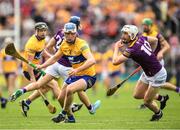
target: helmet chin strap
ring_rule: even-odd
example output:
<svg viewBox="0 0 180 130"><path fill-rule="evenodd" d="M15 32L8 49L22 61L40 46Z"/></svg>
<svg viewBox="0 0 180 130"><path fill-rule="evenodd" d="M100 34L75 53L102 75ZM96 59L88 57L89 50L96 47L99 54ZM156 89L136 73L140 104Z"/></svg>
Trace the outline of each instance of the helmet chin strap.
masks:
<svg viewBox="0 0 180 130"><path fill-rule="evenodd" d="M66 40L67 43L70 44L74 44L76 39L75 37L75 40L70 42Z"/></svg>
<svg viewBox="0 0 180 130"><path fill-rule="evenodd" d="M39 37L37 34L35 35L36 37L39 41L45 39L45 37L43 38Z"/></svg>

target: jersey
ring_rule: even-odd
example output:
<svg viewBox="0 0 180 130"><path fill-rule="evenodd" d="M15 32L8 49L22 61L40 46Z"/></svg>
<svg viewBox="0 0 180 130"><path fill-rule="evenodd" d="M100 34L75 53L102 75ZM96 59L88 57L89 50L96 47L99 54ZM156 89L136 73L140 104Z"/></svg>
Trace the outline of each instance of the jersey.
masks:
<svg viewBox="0 0 180 130"><path fill-rule="evenodd" d="M31 63L38 64L42 63L42 53L45 47L46 43L45 39L41 40L38 40L35 35L32 35L27 42L25 46L24 55L24 56L27 60L28 56L29 55L30 55L34 57L35 58L31 61L33 62ZM23 63L23 70L26 71L27 71L27 64L25 63Z"/></svg>
<svg viewBox="0 0 180 130"><path fill-rule="evenodd" d="M107 68L109 73L112 73L118 71L120 72L120 67L122 67L122 64L118 65L113 65L112 60L113 55L113 51L114 50L110 49L108 51L104 53L103 57L104 58L102 59L107 61Z"/></svg>
<svg viewBox="0 0 180 130"><path fill-rule="evenodd" d="M145 33L141 34L146 37L147 36L156 37L158 40L157 46L154 51L154 54L157 55L161 48L160 39L160 33L159 33L156 31L151 31L149 34Z"/></svg>
<svg viewBox="0 0 180 130"><path fill-rule="evenodd" d="M13 57L5 54L5 50L3 49L0 53L0 57L2 60L2 69L4 73L12 73L16 71L17 71L18 67L18 65L16 59Z"/></svg>
<svg viewBox="0 0 180 130"><path fill-rule="evenodd" d="M87 53L88 52L90 52L90 49L87 43L83 40L77 37L74 44L68 44L64 39L60 47L60 51L64 54L65 57L67 57L71 64L74 69L79 67L83 65L86 60L86 59L83 55ZM96 74L94 65L80 72L78 72L76 76L82 76L86 75L91 76L95 76L95 74Z"/></svg>
<svg viewBox="0 0 180 130"><path fill-rule="evenodd" d="M57 52L61 44L64 39L64 37L63 30L59 30L55 35L54 38L56 42L55 47L55 48ZM64 66L68 67L72 67L68 59L66 58L68 57L62 56L58 61L58 63Z"/></svg>
<svg viewBox="0 0 180 130"><path fill-rule="evenodd" d="M131 45L127 47L125 51L123 53L124 56L130 58L131 58L137 63L141 66L147 76L151 77L155 75L155 74L161 70L162 66L158 60L157 60L156 56L152 51L151 47L147 41L147 37L139 36L137 40L132 43Z"/></svg>

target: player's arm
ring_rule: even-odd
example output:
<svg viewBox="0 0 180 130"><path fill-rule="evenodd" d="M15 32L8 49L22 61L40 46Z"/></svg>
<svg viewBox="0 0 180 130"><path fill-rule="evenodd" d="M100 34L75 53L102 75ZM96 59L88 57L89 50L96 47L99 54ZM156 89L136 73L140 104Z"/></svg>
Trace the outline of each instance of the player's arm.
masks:
<svg viewBox="0 0 180 130"><path fill-rule="evenodd" d="M84 54L82 55L87 59L83 65L77 68L78 73L79 72L84 70L90 67L96 63L95 59L90 51L88 52L87 52Z"/></svg>
<svg viewBox="0 0 180 130"><path fill-rule="evenodd" d="M147 39L147 41L151 44L157 44L158 40L156 37L152 37L148 36Z"/></svg>
<svg viewBox="0 0 180 130"><path fill-rule="evenodd" d="M161 47L160 51L158 52L157 57L158 59L162 59L164 54L168 51L170 50L170 46L163 36L160 34L159 33L158 39L160 43Z"/></svg>
<svg viewBox="0 0 180 130"><path fill-rule="evenodd" d="M35 51L30 49L28 49L27 52L27 60L31 62L34 60ZM29 66L27 66L27 70L29 74L31 79L29 80L33 82L36 81L33 70L33 68Z"/></svg>
<svg viewBox="0 0 180 130"><path fill-rule="evenodd" d="M48 53L53 54L55 53L55 51L54 47L56 43L55 39L54 38L53 36L48 43L45 49Z"/></svg>
<svg viewBox="0 0 180 130"><path fill-rule="evenodd" d="M121 41L120 39L119 41L115 43L115 46L113 56L113 61L112 59L113 65L118 65L126 61L128 58L121 54L120 56L119 53L119 48L123 47L124 46Z"/></svg>
<svg viewBox="0 0 180 130"><path fill-rule="evenodd" d="M79 67L75 69L73 69L69 72L69 76L75 75L77 73L86 69L90 67L96 63L95 59L90 50L88 46L86 45L81 47L82 53L82 54L85 58L86 60L83 65L82 65Z"/></svg>
<svg viewBox="0 0 180 130"><path fill-rule="evenodd" d="M40 65L37 66L37 69L40 69L45 68L53 64L59 60L63 55L62 51L61 50L60 48L55 54L56 55L54 55L50 58L44 63Z"/></svg>

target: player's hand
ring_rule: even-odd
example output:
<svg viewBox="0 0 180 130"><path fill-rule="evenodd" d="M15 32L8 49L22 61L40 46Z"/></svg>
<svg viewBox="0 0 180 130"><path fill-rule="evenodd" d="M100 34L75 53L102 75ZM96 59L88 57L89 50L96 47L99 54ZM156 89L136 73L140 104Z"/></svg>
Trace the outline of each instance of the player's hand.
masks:
<svg viewBox="0 0 180 130"><path fill-rule="evenodd" d="M77 72L77 69L73 69L71 70L70 70L68 74L69 76L73 76L77 74L78 70Z"/></svg>
<svg viewBox="0 0 180 130"><path fill-rule="evenodd" d="M121 38L120 40L115 43L115 48L122 48L124 45L122 42Z"/></svg>
<svg viewBox="0 0 180 130"><path fill-rule="evenodd" d="M36 70L40 70L44 67L42 65L36 65Z"/></svg>
<svg viewBox="0 0 180 130"><path fill-rule="evenodd" d="M159 60L163 59L163 53L159 52L157 55L157 59Z"/></svg>

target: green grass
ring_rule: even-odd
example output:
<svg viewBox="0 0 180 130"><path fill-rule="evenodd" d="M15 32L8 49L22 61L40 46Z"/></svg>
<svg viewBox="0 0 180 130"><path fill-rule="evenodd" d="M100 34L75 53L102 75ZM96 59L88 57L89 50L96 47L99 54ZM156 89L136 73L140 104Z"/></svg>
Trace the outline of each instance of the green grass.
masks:
<svg viewBox="0 0 180 130"><path fill-rule="evenodd" d="M161 121L155 122L150 122L149 120L153 114L149 109L141 110L138 109L138 105L142 103L140 102L142 101L133 99L132 95L134 83L127 83L124 87L119 89L118 94L119 92L119 97L114 97L106 98L104 89L100 85L98 89L98 93L95 97L92 93L91 89L88 91L88 95L92 102L93 102L99 98L102 102L101 108L99 109L95 115L90 115L85 107L83 106L82 110L74 114L76 118L77 123L73 124L66 124L62 123L56 124L51 121L52 117L58 114L61 109L56 101L49 101L53 104L59 109L54 115L50 114L45 106L42 101L42 99L39 99L33 102L30 109L28 118L23 117L21 114L20 107L18 103L19 100L24 98L28 96L28 94L23 96L14 103L8 103L8 104L6 109L0 109L0 129L180 129L180 96L173 92L165 91L161 91L162 95L168 93L170 96L170 100L168 101L168 105L163 112L165 113ZM47 98L51 99L50 93ZM79 101L76 97L76 102L80 102Z"/></svg>

